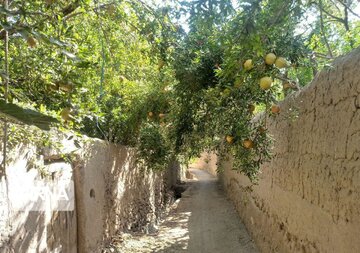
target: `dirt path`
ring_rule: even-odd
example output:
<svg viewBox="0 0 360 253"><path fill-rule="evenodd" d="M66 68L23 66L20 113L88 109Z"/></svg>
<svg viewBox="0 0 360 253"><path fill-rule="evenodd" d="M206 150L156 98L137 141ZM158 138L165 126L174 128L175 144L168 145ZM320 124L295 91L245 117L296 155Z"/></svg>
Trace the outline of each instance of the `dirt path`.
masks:
<svg viewBox="0 0 360 253"><path fill-rule="evenodd" d="M188 189L183 195L177 207L160 227L158 235L127 235L119 250L123 253L141 253L145 252L160 253L182 252L195 253L258 253L245 227L240 221L232 204L226 198L219 188L216 178L206 172L194 169L190 171L196 176L197 180L192 180Z"/></svg>

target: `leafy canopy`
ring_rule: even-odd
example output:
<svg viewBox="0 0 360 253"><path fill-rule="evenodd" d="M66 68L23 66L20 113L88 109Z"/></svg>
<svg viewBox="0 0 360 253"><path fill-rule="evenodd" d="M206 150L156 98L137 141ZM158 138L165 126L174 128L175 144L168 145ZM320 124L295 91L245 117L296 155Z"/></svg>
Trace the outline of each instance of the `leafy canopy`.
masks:
<svg viewBox="0 0 360 253"><path fill-rule="evenodd" d="M188 160L206 149L215 151L222 155L232 153L237 168L254 181L261 164L270 158L271 137L267 132L267 119L279 115L278 101L307 84L321 68L328 66L333 58L351 50L360 44L360 25L357 1L325 0L304 1L300 0L281 1L277 0L199 0L154 2L139 0L45 0L15 0L9 2L9 7L1 6L0 13L2 17L0 37L4 41L6 30L10 38L9 59L10 71L1 70L2 81L9 80L8 102L0 109L3 114L18 119L24 123L47 127L56 118L61 121L62 127L114 142L137 147L140 162L151 168L161 169L175 156ZM26 106L41 113L38 119L22 115L20 106ZM264 112L257 120L253 120L254 112ZM5 108L15 108L11 115ZM1 51L0 55L3 60L6 52Z"/></svg>

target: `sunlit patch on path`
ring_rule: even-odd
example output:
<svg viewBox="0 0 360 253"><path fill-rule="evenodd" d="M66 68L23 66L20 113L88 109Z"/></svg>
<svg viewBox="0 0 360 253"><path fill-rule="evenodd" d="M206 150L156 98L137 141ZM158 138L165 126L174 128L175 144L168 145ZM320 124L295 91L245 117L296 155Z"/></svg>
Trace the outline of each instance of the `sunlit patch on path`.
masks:
<svg viewBox="0 0 360 253"><path fill-rule="evenodd" d="M118 252L135 253L143 253L147 252L156 253L186 252L195 253L234 253L257 253L255 246L247 232L246 228L239 219L234 208L219 188L216 178L201 170L192 170L197 179L188 181L189 187L180 200L177 207L170 213L166 220L159 228L158 233L152 235L134 234L123 234L120 242L115 244Z"/></svg>

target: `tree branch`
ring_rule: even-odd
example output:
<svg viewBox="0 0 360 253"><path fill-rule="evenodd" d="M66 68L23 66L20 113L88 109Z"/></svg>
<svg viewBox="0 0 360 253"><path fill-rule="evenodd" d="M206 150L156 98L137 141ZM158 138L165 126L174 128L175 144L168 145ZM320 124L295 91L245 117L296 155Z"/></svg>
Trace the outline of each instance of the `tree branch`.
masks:
<svg viewBox="0 0 360 253"><path fill-rule="evenodd" d="M342 5L353 15L359 18L360 18L360 15L356 13L347 5L341 1L337 1Z"/></svg>
<svg viewBox="0 0 360 253"><path fill-rule="evenodd" d="M334 57L329 56L319 52L314 52L314 55L317 57L332 60L330 59L334 59Z"/></svg>
<svg viewBox="0 0 360 253"><path fill-rule="evenodd" d="M288 83L290 84L292 89L300 90L298 89L300 89L300 85L297 82L282 76L275 76L275 78L280 80L284 82L284 83Z"/></svg>
<svg viewBox="0 0 360 253"><path fill-rule="evenodd" d="M332 51L329 43L327 39L324 27L323 14L323 9L322 2L323 1L319 0L320 16L320 26L321 32L323 36L325 43L326 46L328 50L329 55L332 57L333 57Z"/></svg>
<svg viewBox="0 0 360 253"><path fill-rule="evenodd" d="M80 5L80 0L76 0L76 1L68 5L61 11L63 14L63 16L66 16L75 11Z"/></svg>
<svg viewBox="0 0 360 253"><path fill-rule="evenodd" d="M81 11L79 12L74 12L68 15L63 18L63 21L67 21L69 19L74 17L85 13L86 12Z"/></svg>
<svg viewBox="0 0 360 253"><path fill-rule="evenodd" d="M313 4L317 5L320 11L325 13L329 16L331 17L338 22L343 23L344 23L344 20L343 19L336 16L330 13L326 10L325 9L323 6L321 1L319 1L319 3L315 1L313 2L308 3L311 4L309 5Z"/></svg>
<svg viewBox="0 0 360 253"><path fill-rule="evenodd" d="M334 7L340 12L341 12L341 9L337 6L336 1L332 0L330 0L333 4Z"/></svg>
<svg viewBox="0 0 360 253"><path fill-rule="evenodd" d="M321 6L321 7L318 8L322 9L320 10L329 16L333 18L337 21L341 23L344 23L345 22L344 19L338 17L330 13Z"/></svg>

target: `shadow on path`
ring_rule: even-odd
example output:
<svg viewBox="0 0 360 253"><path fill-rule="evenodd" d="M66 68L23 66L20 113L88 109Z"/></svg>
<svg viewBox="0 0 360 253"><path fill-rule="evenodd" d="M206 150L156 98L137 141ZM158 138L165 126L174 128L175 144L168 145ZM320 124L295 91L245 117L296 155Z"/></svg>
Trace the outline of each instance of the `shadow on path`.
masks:
<svg viewBox="0 0 360 253"><path fill-rule="evenodd" d="M258 252L245 227L240 220L231 202L229 202L220 188L216 178L202 170L192 169L191 172L195 175L196 179L188 181L189 187L183 194L176 209L172 211L166 220L160 227L157 235L149 235L137 236L126 242L126 247L119 251L128 253L137 252L168 253L174 252L203 253L258 253Z"/></svg>

